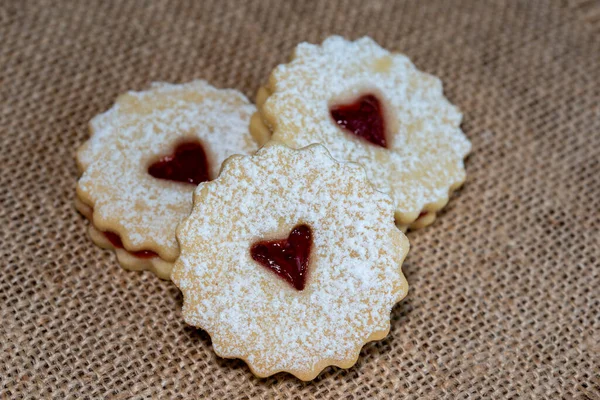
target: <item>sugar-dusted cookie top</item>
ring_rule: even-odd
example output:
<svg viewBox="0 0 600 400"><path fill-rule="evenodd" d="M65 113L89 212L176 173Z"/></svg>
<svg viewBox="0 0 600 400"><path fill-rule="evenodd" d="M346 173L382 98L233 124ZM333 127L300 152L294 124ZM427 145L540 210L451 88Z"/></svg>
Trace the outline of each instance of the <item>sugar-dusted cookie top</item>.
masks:
<svg viewBox="0 0 600 400"><path fill-rule="evenodd" d="M398 224L407 225L415 221L423 211L435 212L446 204L450 192L461 184L465 178L463 159L470 150L470 143L460 129L461 112L444 97L440 80L417 69L406 56L385 50L368 37L350 42L336 35L325 40L321 46L304 43L298 45L289 64L280 65L274 69L266 86L260 89L257 98L258 113L252 118L251 133L261 144L272 138L298 149L313 143L323 143L336 160L357 162L364 166L368 177L377 189L390 194L394 200Z"/></svg>
<svg viewBox="0 0 600 400"><path fill-rule="evenodd" d="M200 184L195 192L193 213L178 228L177 236L182 251L174 266L172 279L184 294L183 316L188 323L206 330L211 335L214 348L219 356L244 359L257 376L266 376L286 370L304 380L313 379L325 366L334 365L347 368L355 363L361 348L366 342L383 338L389 332L391 307L407 294L408 286L400 268L409 246L406 238L394 225L394 206L389 196L373 189L360 166L335 162L323 146L313 145L298 151L272 141L253 156L234 156L227 160L219 177L213 181Z"/></svg>
<svg viewBox="0 0 600 400"><path fill-rule="evenodd" d="M202 81L194 81L186 84L155 83L148 91L130 92L121 96L110 110L91 121L92 137L78 150L77 159L82 175L77 186L77 194L80 201L91 208L93 225L98 231L115 233L127 251L151 251L157 253L161 259L173 262L180 252L175 237L175 227L191 211L193 191L199 182L212 179L217 176L223 161L232 154L249 154L257 148L248 131L248 120L256 108L238 91L217 89Z"/></svg>

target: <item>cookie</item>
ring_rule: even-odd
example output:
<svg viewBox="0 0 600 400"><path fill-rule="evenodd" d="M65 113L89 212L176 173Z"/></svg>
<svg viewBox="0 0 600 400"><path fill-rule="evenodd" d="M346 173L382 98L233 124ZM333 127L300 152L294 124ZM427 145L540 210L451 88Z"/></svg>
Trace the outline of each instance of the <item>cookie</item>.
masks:
<svg viewBox="0 0 600 400"><path fill-rule="evenodd" d="M223 357L244 359L256 376L262 377L285 371L305 381L315 378L329 364L349 369L356 361L360 350L366 342L382 339L389 332L391 308L407 294L408 286L400 267L409 249L408 241L394 223L394 205L390 197L373 189L360 165L336 162L322 145L312 145L298 151L272 141L252 156L234 156L225 161L219 178L199 185L195 193L192 214L179 225L177 232L181 253L173 268L172 279L184 295L183 314L186 322L209 332L216 353Z"/></svg>
<svg viewBox="0 0 600 400"><path fill-rule="evenodd" d="M222 162L232 154L250 154L257 148L248 131L248 120L256 108L238 91L216 89L202 80L183 84L154 83L148 91L130 92L119 97L111 109L93 119L90 124L91 137L77 152L77 162L81 175L77 187L76 207L92 222L89 229L90 238L100 247L114 249L123 268L138 270L151 270L164 280L169 278L173 263L179 254L179 247L175 237L176 225L191 212L193 191L198 183L212 179L218 175Z"/></svg>
<svg viewBox="0 0 600 400"><path fill-rule="evenodd" d="M334 35L325 40L321 46L304 43L297 46L290 63L276 67L265 86L259 89L256 100L258 110L251 120L251 133L260 144L274 139L297 149L315 143L323 143L337 160L357 162L365 168L368 178L377 189L391 195L395 203L395 215L399 228L420 228L434 221L436 212L445 206L451 193L465 181L464 159L470 150L470 143L459 127L463 115L443 95L441 81L435 77L417 70L408 58L401 54L391 53L366 37L353 42Z"/></svg>

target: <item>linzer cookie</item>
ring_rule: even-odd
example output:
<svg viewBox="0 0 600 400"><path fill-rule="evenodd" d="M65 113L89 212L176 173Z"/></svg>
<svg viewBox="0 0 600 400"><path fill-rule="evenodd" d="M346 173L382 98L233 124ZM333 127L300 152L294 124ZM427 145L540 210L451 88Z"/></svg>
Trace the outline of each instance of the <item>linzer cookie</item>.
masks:
<svg viewBox="0 0 600 400"><path fill-rule="evenodd" d="M172 264L179 254L179 247L175 237L176 226L191 211L193 191L198 183L213 179L217 176L223 161L232 154L249 154L257 148L248 131L248 121L255 109L241 93L233 90L218 90L202 80L180 85L156 83L147 91L128 93L119 97L112 108L90 121L91 137L77 152L77 161L82 175L77 186L77 207L92 223L89 230L91 239L101 247L114 249L122 266L128 269L145 269L153 271L161 278L168 279L172 268Z"/></svg>
<svg viewBox="0 0 600 400"><path fill-rule="evenodd" d="M258 91L257 98L258 111L251 119L251 132L260 145L271 139L299 148L315 143L323 143L336 160L358 162L365 167L368 178L377 189L389 194L394 198L396 220L400 228L419 228L433 222L437 211L444 207L451 192L460 186L465 179L463 160L470 150L470 143L459 127L463 115L443 96L441 80L419 71L406 56L388 52L368 37L352 42L335 36L326 39L321 46L304 43L298 45L289 64L280 65L273 71L267 84Z"/></svg>
<svg viewBox="0 0 600 400"><path fill-rule="evenodd" d="M184 294L183 316L188 323L206 330L211 336L215 352L223 357L244 359L255 374L264 377L284 370L304 380L314 379L324 367L331 365L348 368L356 362L360 349L366 342L382 339L389 332L391 308L407 294L408 286L400 268L409 248L407 239L394 224L394 205L390 197L373 189L360 165L337 163L322 145L314 145L298 150L271 141L253 156L234 156L225 161L219 178L199 185L195 192L193 212L177 228L177 238L181 246L181 253L173 268L172 279Z"/></svg>

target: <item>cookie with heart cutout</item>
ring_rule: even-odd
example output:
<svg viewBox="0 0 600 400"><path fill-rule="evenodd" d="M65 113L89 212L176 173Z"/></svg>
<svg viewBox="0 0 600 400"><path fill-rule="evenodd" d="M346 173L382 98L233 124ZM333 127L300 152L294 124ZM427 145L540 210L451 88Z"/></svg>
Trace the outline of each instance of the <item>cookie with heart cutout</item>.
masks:
<svg viewBox="0 0 600 400"><path fill-rule="evenodd" d="M248 131L248 120L256 108L242 94L234 90L219 90L201 80L183 84L154 83L148 91L130 92L119 97L112 108L90 121L91 137L77 152L77 161L81 174L77 187L76 208L91 221L89 232L91 238L100 247L114 249L121 265L126 269L150 270L163 279L169 279L173 263L179 254L179 247L175 237L176 225L191 212L193 191L198 183L212 179L218 175L222 162L232 154L252 154L257 148Z"/></svg>
<svg viewBox="0 0 600 400"><path fill-rule="evenodd" d="M312 380L326 367L332 365L347 369L356 363L360 349L365 343L384 338L390 330L390 309L407 294L408 286L400 268L409 248L408 240L394 223L394 205L390 197L373 189L360 165L336 162L322 145L314 145L298 150L271 141L253 156L234 156L225 161L220 176L213 181L201 183L195 191L193 211L176 229L181 252L173 268L172 279L184 295L183 315L187 323L205 330L210 334L215 352L222 357L244 359L256 376L263 377L284 371L304 380Z"/></svg>
<svg viewBox="0 0 600 400"><path fill-rule="evenodd" d="M297 46L290 63L276 67L265 86L259 89L256 100L258 112L252 117L250 131L260 144L272 139L299 148L315 143L323 143L337 160L357 162L365 168L368 178L377 189L391 195L395 203L395 215L398 226L402 228L420 228L434 221L436 213L447 203L450 194L465 181L464 159L470 150L470 143L459 127L463 116L443 95L441 81L433 76L419 71L406 56L389 52L367 37L351 42L336 35L325 40L321 46L304 43Z"/></svg>

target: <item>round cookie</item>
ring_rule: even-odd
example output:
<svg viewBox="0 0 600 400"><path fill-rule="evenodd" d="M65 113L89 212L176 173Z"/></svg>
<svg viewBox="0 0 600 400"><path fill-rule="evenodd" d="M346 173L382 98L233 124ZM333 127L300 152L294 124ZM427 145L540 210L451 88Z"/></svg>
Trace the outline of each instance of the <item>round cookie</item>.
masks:
<svg viewBox="0 0 600 400"><path fill-rule="evenodd" d="M408 240L394 224L394 206L390 197L373 189L360 165L337 163L322 145L313 145L297 151L272 141L252 156L234 156L225 161L222 171L217 179L199 185L195 192L193 212L177 228L177 238L181 246L181 253L174 266L172 279L184 295L183 315L187 323L206 330L211 336L215 352L222 357L244 359L255 374L262 377L285 371L305 381L315 378L329 364L349 369L356 361L360 350L366 342L382 339L389 332L391 307L407 295L408 286L400 268L409 248Z"/></svg>
<svg viewBox="0 0 600 400"><path fill-rule="evenodd" d="M179 247L175 237L175 230L178 223L189 214L192 206L192 194L197 184L217 177L223 160L234 154L250 154L257 148L248 131L248 120L256 108L242 94L234 90L219 90L200 80L184 84L155 83L146 91L130 92L119 97L111 109L93 119L90 124L91 137L77 152L77 162L81 175L77 187L76 207L92 222L89 233L93 241L101 247L114 249L123 268L137 270L144 269L152 271L165 280L169 278L172 264L179 254Z"/></svg>
<svg viewBox="0 0 600 400"><path fill-rule="evenodd" d="M418 71L406 56L387 51L367 37L351 42L335 35L325 40L321 46L303 43L297 46L290 63L276 67L265 86L259 89L256 100L258 111L252 118L250 126L251 133L260 144L274 139L297 149L317 142L325 145L336 160L360 163L365 168L368 178L377 189L391 195L395 203L395 215L398 226L402 228L420 228L434 221L436 212L445 206L451 193L465 181L464 158L470 150L470 143L459 127L463 115L443 95L441 81L431 75Z"/></svg>

